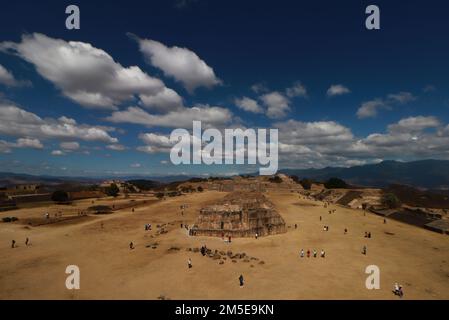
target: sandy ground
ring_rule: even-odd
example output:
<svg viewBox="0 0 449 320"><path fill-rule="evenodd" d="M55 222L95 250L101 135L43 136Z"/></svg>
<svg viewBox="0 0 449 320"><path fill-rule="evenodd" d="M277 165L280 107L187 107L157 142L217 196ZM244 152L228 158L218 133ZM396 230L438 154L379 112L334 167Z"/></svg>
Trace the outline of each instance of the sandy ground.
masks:
<svg viewBox="0 0 449 320"><path fill-rule="evenodd" d="M395 281L404 286L405 299L449 299L449 237L391 220L384 224L382 218L362 211L333 206L337 212L330 215L321 202L300 199L298 194L280 191L267 194L289 226L288 233L256 239L234 239L230 245L219 238L189 237L186 230L180 227L180 223L193 224L200 207L226 194L213 191L172 198L136 208L134 213L129 208L107 215L90 217L68 222L32 227L18 223L0 223L0 299L157 299L162 296L171 299L399 299L391 293ZM91 205L91 200L82 200L71 206L49 205L1 213L0 217L39 218L47 211L51 214L61 211L65 215L73 215ZM243 252L260 260L231 262L229 258L222 266L216 260L185 250L203 245L214 250ZM376 264L380 269L380 290L368 290L365 286L365 267ZM68 290L65 286L67 265L76 265L80 268L81 290ZM326 258L299 258L300 249L326 251ZM156 224L172 223L166 229L168 233L157 235ZM240 289L238 279L241 273L245 279L245 286ZM114 200L104 199L94 204L111 204ZM152 231L144 231L145 222L153 225ZM180 207L186 203L188 207L182 217ZM11 249L11 239L16 240L18 248ZM365 230L371 232L372 239L364 238ZM194 267L189 269L186 262L190 257ZM360 253L365 244L368 250L366 256ZM30 237L31 246L24 245L25 238ZM131 241L136 245L134 250L128 249ZM328 232L323 231L324 224L330 227ZM157 243L155 249L146 246ZM343 234L346 227L349 234ZM175 247L181 250L168 250Z"/></svg>

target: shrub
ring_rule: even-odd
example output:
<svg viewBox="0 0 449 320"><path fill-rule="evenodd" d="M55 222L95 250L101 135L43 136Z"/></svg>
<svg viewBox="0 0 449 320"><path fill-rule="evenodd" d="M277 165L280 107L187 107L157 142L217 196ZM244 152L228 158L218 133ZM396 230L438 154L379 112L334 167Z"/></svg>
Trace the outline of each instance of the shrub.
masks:
<svg viewBox="0 0 449 320"><path fill-rule="evenodd" d="M303 179L299 181L299 182L304 189L307 190L311 190L312 185L312 181L309 179Z"/></svg>
<svg viewBox="0 0 449 320"><path fill-rule="evenodd" d="M69 201L69 197L67 192L60 190L54 191L51 197L51 200L55 202L62 203L67 202Z"/></svg>
<svg viewBox="0 0 449 320"><path fill-rule="evenodd" d="M338 178L331 178L324 183L325 188L329 189L348 188L348 184L343 180Z"/></svg>
<svg viewBox="0 0 449 320"><path fill-rule="evenodd" d="M401 202L395 194L391 193L387 193L385 194L384 194L381 201L382 201L383 206L384 206L390 209L395 209L400 207L401 206Z"/></svg>
<svg viewBox="0 0 449 320"><path fill-rule="evenodd" d="M105 191L108 196L117 197L119 193L119 189L115 183L113 183L108 187L107 187Z"/></svg>

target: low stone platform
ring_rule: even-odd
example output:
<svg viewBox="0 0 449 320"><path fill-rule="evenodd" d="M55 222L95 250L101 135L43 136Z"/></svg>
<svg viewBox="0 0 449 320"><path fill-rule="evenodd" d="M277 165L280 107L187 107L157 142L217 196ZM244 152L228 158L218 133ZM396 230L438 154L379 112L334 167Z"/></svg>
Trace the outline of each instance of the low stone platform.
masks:
<svg viewBox="0 0 449 320"><path fill-rule="evenodd" d="M282 233L286 232L285 222L275 209L274 205L260 192L232 192L223 199L215 204L207 206L201 209L199 216L195 224L190 231L190 234L194 236L239 237L247 237L264 236Z"/></svg>

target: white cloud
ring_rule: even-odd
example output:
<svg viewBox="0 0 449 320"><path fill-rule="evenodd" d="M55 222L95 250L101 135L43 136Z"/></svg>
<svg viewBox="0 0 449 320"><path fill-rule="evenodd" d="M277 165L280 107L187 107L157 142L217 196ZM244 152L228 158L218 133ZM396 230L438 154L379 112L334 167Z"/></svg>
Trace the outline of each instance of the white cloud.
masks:
<svg viewBox="0 0 449 320"><path fill-rule="evenodd" d="M149 76L136 66L126 68L118 63L106 52L93 46L88 43L62 40L51 38L43 34L36 33L23 35L20 43L9 42L0 42L0 50L14 54L33 64L40 75L51 82L60 89L65 96L86 107L93 108L115 109L117 105L125 101L131 100L137 95L144 95L149 96L154 95L164 90L165 86L161 80Z"/></svg>
<svg viewBox="0 0 449 320"><path fill-rule="evenodd" d="M110 150L117 151L123 151L127 149L124 145L118 144L110 144L112 145L107 145L106 148Z"/></svg>
<svg viewBox="0 0 449 320"><path fill-rule="evenodd" d="M265 84L261 83L257 83L253 85L252 84L251 89L255 94L265 93L269 91Z"/></svg>
<svg viewBox="0 0 449 320"><path fill-rule="evenodd" d="M30 83L31 82L25 81L20 81L15 78L13 74L0 64L0 83L9 87L14 87L18 86L29 85Z"/></svg>
<svg viewBox="0 0 449 320"><path fill-rule="evenodd" d="M379 98L369 101L363 103L358 110L357 113L358 118L362 119L365 118L372 118L378 115L377 114L379 109L391 109L393 105L398 104L402 105L411 102L415 101L417 98L412 93L408 92L400 92L395 94L390 94L384 99Z"/></svg>
<svg viewBox="0 0 449 320"><path fill-rule="evenodd" d="M188 49L175 46L168 47L160 42L148 39L143 39L133 36L139 44L140 50L150 64L162 70L166 76L169 76L182 83L189 92L193 92L197 87L205 87L209 88L223 83L215 74L213 69L209 66L195 53Z"/></svg>
<svg viewBox="0 0 449 320"><path fill-rule="evenodd" d="M293 120L287 120L289 121L275 123L274 128L280 128L280 141L287 144L300 145L314 145L335 144L335 143L352 141L353 135L350 129L332 121L304 122Z"/></svg>
<svg viewBox="0 0 449 320"><path fill-rule="evenodd" d="M167 112L172 111L183 108L183 101L182 97L177 94L173 89L166 88L155 95L140 95L141 103L144 107L148 107L151 110L162 112Z"/></svg>
<svg viewBox="0 0 449 320"><path fill-rule="evenodd" d="M51 153L51 155L56 156L62 156L66 154L62 151L60 150L59 150L53 150Z"/></svg>
<svg viewBox="0 0 449 320"><path fill-rule="evenodd" d="M422 116L415 117L411 117L402 119L396 124L388 126L388 130L391 132L410 132L421 131L425 129L431 128L435 128L440 127L441 123L436 117L430 116L426 117Z"/></svg>
<svg viewBox="0 0 449 320"><path fill-rule="evenodd" d="M12 151L12 147L10 143L6 141L2 140L0 140L0 153L11 153Z"/></svg>
<svg viewBox="0 0 449 320"><path fill-rule="evenodd" d="M396 102L400 104L405 104L416 100L417 99L412 93L408 92L401 92L394 94L390 94L388 95L388 99L393 102Z"/></svg>
<svg viewBox="0 0 449 320"><path fill-rule="evenodd" d="M352 91L346 87L340 84L336 84L338 85L331 85L329 89L327 91L327 96L331 97L336 96L347 94L348 94Z"/></svg>
<svg viewBox="0 0 449 320"><path fill-rule="evenodd" d="M48 118L43 119L33 113L29 112L14 105L0 102L0 134L10 135L8 136L30 137L44 139L61 139L63 140L78 139L86 141L98 141L110 143L118 143L117 139L110 136L107 129L103 127L84 125L77 124L75 120L64 117L58 119Z"/></svg>
<svg viewBox="0 0 449 320"><path fill-rule="evenodd" d="M39 149L43 149L43 145L38 139L28 138L18 138L15 143L6 141L4 140L0 140L0 153L11 153L13 148L24 148Z"/></svg>
<svg viewBox="0 0 449 320"><path fill-rule="evenodd" d="M274 119L278 119L284 117L290 110L290 105L289 107L290 102L288 98L282 94L278 92L272 92L262 95L260 98L262 102L263 102L267 109L266 113L268 117Z"/></svg>
<svg viewBox="0 0 449 320"><path fill-rule="evenodd" d="M21 138L17 139L16 147L19 148L28 148L41 149L43 148L43 144L37 139L31 138Z"/></svg>
<svg viewBox="0 0 449 320"><path fill-rule="evenodd" d="M355 137L350 129L334 121L304 122L291 120L274 124L274 128L279 128L279 148L281 165L285 167L314 167L337 166L349 166L367 163L377 163L382 159L403 159L414 160L432 158L449 159L449 125L443 125L440 120L434 117L417 116L402 119L396 123L390 124L385 133L372 133L364 137Z"/></svg>
<svg viewBox="0 0 449 320"><path fill-rule="evenodd" d="M213 107L205 105L200 105L192 108L183 108L179 110L169 112L166 114L151 114L138 107L130 107L123 111L115 111L106 120L117 123L131 123L138 124L150 127L154 126L176 128L192 128L192 121L202 121L204 126L222 126L232 120L232 113L227 109L220 107Z"/></svg>
<svg viewBox="0 0 449 320"><path fill-rule="evenodd" d="M234 100L235 105L241 109L248 112L255 113L263 113L264 111L261 106L260 106L256 100L246 97L241 97L243 98L238 98Z"/></svg>
<svg viewBox="0 0 449 320"><path fill-rule="evenodd" d="M79 149L80 148L80 144L77 142L62 142L61 144L60 142L60 147L65 151L74 151Z"/></svg>
<svg viewBox="0 0 449 320"><path fill-rule="evenodd" d="M137 150L142 152L151 153L169 152L174 144L170 140L168 136L151 133L140 134L139 137L145 145L137 148Z"/></svg>
<svg viewBox="0 0 449 320"><path fill-rule="evenodd" d="M296 97L307 97L307 91L305 87L300 83L296 83L291 87L286 89L286 95L291 98Z"/></svg>
<svg viewBox="0 0 449 320"><path fill-rule="evenodd" d="M132 168L141 168L142 165L139 163L134 163L129 166Z"/></svg>
<svg viewBox="0 0 449 320"><path fill-rule="evenodd" d="M379 99L375 99L377 100L366 101L368 102L363 102L360 108L358 109L357 114L358 118L362 119L365 118L375 117L377 115L378 111L379 108L383 108L387 106L386 105L383 100Z"/></svg>

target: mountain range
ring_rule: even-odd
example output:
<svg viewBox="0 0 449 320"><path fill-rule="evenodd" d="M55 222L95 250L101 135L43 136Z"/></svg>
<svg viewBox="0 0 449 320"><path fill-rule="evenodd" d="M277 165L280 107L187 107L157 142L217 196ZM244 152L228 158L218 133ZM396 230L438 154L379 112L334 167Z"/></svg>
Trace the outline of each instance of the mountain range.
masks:
<svg viewBox="0 0 449 320"><path fill-rule="evenodd" d="M392 184L399 184L412 186L429 189L449 189L449 161L445 160L424 160L409 162L402 162L390 160L374 164L361 165L347 168L341 167L328 167L320 169L284 169L279 172L290 175L295 175L301 178L307 178L320 181L324 181L333 177L338 177L354 185L378 187L385 187Z"/></svg>
<svg viewBox="0 0 449 320"><path fill-rule="evenodd" d="M283 169L278 172L290 175L295 175L301 178L308 178L317 181L324 181L330 178L335 177L340 178L351 184L355 185L371 187L384 187L394 184L408 185L421 188L430 189L449 189L449 160L424 160L409 162L402 162L390 160L374 164L361 165L347 168L343 167L328 167L320 169ZM47 175L43 176L5 172L0 172L0 186L24 183L37 183L51 185L70 182L72 183L89 184L97 183L107 179L133 180L138 179L150 180L167 183L175 181L183 181L193 177L188 175L166 176L145 176L141 175L113 177L104 176L94 177L74 177L52 176Z"/></svg>

